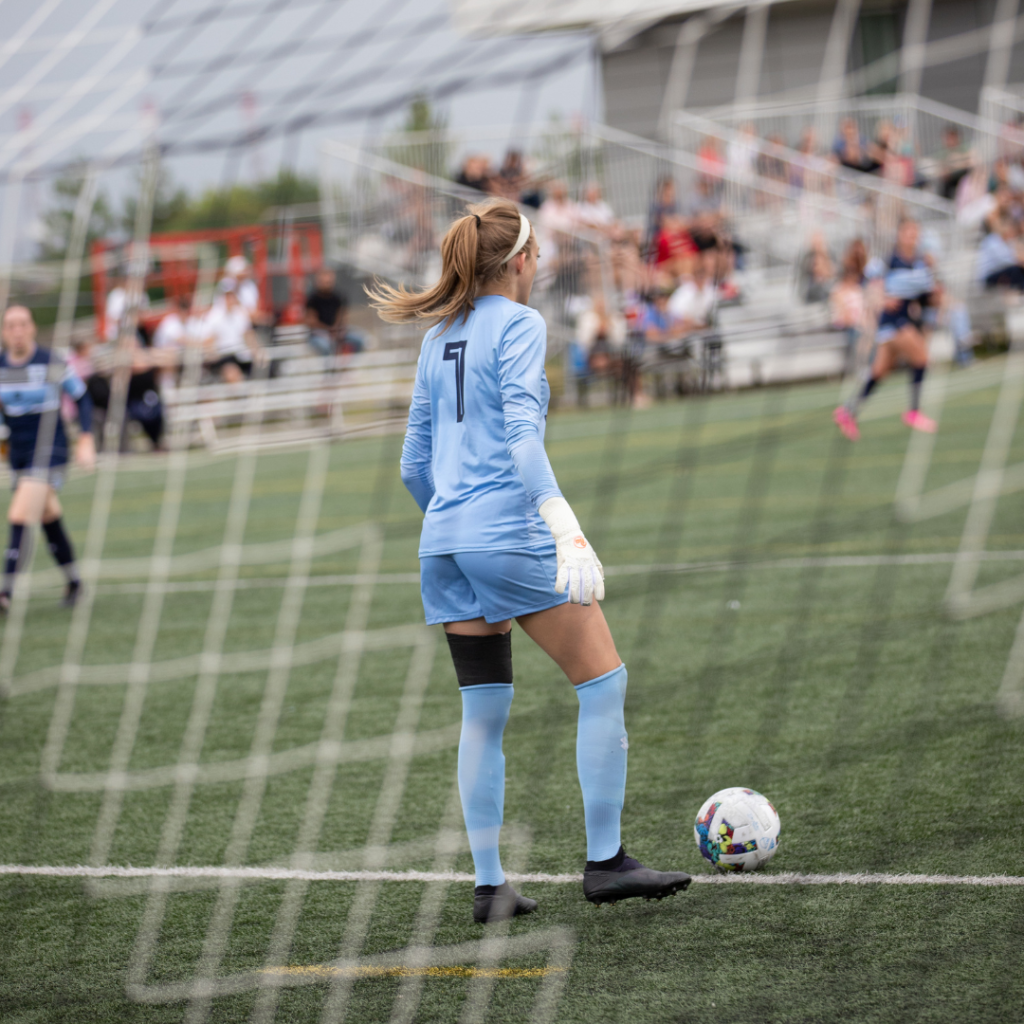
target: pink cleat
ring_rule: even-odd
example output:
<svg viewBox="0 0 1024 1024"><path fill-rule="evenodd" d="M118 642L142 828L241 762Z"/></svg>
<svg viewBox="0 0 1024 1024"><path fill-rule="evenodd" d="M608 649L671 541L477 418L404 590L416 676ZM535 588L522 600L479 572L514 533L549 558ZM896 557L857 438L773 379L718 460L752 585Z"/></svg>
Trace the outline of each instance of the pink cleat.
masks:
<svg viewBox="0 0 1024 1024"><path fill-rule="evenodd" d="M904 413L902 417L902 422L909 427L927 433L935 433L937 429L937 425L935 421L916 410L911 410Z"/></svg>
<svg viewBox="0 0 1024 1024"><path fill-rule="evenodd" d="M839 406L834 410L833 419L845 437L852 441L859 441L859 429L856 420L844 406Z"/></svg>

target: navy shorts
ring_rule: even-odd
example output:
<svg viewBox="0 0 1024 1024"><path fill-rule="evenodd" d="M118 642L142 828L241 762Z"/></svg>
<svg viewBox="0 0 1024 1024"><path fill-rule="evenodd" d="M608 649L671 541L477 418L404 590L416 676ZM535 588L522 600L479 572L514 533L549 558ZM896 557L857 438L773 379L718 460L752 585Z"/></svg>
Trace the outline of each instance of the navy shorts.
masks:
<svg viewBox="0 0 1024 1024"><path fill-rule="evenodd" d="M492 623L547 609L568 602L568 592L559 595L554 591L557 569L556 549L552 546L535 550L515 551L476 551L421 557L421 592L427 625L481 618Z"/></svg>

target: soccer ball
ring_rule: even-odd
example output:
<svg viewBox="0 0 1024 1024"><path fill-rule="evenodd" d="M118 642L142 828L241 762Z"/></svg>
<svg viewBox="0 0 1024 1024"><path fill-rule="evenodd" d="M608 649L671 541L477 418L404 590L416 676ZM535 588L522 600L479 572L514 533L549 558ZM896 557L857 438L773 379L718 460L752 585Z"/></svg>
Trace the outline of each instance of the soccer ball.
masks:
<svg viewBox="0 0 1024 1024"><path fill-rule="evenodd" d="M766 797L749 788L733 787L718 791L704 803L698 813L694 828L695 839L702 855L720 872L751 871L762 867L773 857L779 846L780 818L774 807Z"/></svg>

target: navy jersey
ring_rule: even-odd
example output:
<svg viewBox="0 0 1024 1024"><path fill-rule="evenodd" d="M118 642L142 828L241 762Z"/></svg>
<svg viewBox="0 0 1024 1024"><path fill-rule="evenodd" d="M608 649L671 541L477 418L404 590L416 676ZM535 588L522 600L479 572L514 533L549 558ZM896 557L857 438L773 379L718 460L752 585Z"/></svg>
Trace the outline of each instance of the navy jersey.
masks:
<svg viewBox="0 0 1024 1024"><path fill-rule="evenodd" d="M419 553L424 556L470 551L534 549L551 545L551 533L536 509L546 498L560 494L541 447L550 391L545 375L546 325L538 311L495 294L479 297L468 317L443 333L438 327L427 332L421 349L402 458L403 478L425 510ZM537 446L543 464L533 487L528 488L511 452Z"/></svg>
<svg viewBox="0 0 1024 1024"><path fill-rule="evenodd" d="M883 309L879 317L879 327L888 326L902 327L911 322L910 307L912 303L923 304L935 287L935 280L931 269L922 258L916 257L911 261L904 260L898 253L894 253L889 262L885 277L885 293L887 297L901 299L899 305L893 309Z"/></svg>
<svg viewBox="0 0 1024 1024"><path fill-rule="evenodd" d="M91 408L84 383L71 369L48 350L37 347L28 361L20 365L13 364L7 352L0 353L0 405L9 430L10 463L14 470L30 468L34 463L39 430L44 414L49 413L55 417L53 438L48 464L52 466L65 465L68 460L68 441L60 413L61 395L65 392L78 402L82 429L89 430L89 412ZM45 454L40 452L42 465L46 463Z"/></svg>

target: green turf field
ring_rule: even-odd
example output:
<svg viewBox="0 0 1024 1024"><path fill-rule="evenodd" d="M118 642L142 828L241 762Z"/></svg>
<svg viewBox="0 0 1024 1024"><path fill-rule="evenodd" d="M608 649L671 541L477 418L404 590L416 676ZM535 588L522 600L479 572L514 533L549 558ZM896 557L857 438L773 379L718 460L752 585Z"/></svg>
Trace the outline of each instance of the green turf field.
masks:
<svg viewBox="0 0 1024 1024"><path fill-rule="evenodd" d="M630 764L623 832L630 852L651 865L705 874L691 831L697 807L719 787L748 784L769 795L782 816L782 847L766 872L1024 875L1024 721L1000 713L997 697L1021 612L1020 602L958 622L943 613L943 598L968 511L964 505L914 523L897 522L892 505L909 438L899 419L905 384L894 378L867 411L860 444L848 445L829 422L838 386L818 384L669 403L650 410L553 413L547 443L560 482L609 572L605 611L629 671ZM57 611L57 579L41 553L16 652L5 637L6 699L0 701L0 863L26 865L288 866L316 871L471 871L453 791L460 698L442 636L422 622L415 576L419 514L398 480L399 436L305 450L189 460L176 525L168 519L167 463L133 463L116 477L92 614ZM5 1022L214 1021L348 1021L769 1022L1018 1021L1024 1005L1024 886L701 884L666 902L591 908L577 884L523 883L541 910L511 925L508 944L482 945L470 915L471 883L36 877L0 875L0 1018ZM586 846L574 762L576 697L553 665L515 630L516 699L507 733L506 870L555 874L581 871ZM1002 362L953 375L924 486L929 492L975 474L985 444ZM998 500L984 546L1013 553L983 561L974 587L995 585L1024 572L1020 495ZM80 549L86 542L96 478L74 478L64 492L68 520ZM175 528L167 588L147 590L155 537ZM79 683L60 666L84 625ZM220 550L228 529L243 546L238 564ZM1011 444L1010 463L1024 460L1024 424ZM401 959L410 944L433 948L418 961ZM358 961L359 970L328 971L339 956ZM213 977L206 995L191 982Z"/></svg>

